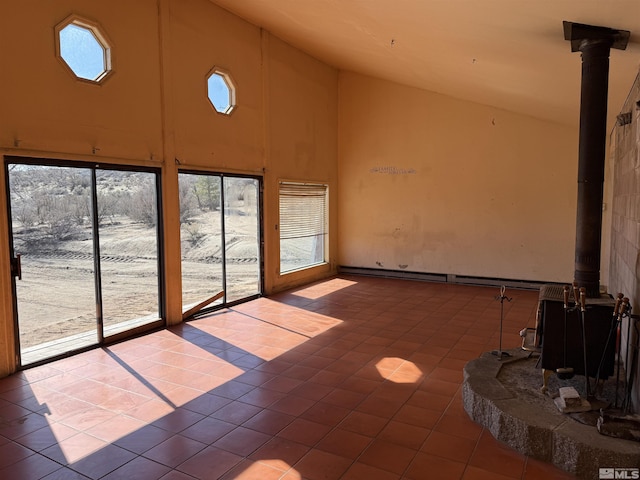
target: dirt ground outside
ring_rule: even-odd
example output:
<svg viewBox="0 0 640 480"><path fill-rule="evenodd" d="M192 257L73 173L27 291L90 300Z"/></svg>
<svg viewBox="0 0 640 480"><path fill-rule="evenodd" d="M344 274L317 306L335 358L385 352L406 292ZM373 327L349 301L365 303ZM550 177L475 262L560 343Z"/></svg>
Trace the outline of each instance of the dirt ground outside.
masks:
<svg viewBox="0 0 640 480"><path fill-rule="evenodd" d="M96 293L94 281L94 262L91 236L85 239L66 242L57 249L33 252L22 251L22 280L16 280L21 348L81 333L96 331ZM100 238L103 317L105 327L134 319L145 318L150 322L159 319L158 263L155 244L155 230L122 218L117 226L101 229ZM219 216L219 212L207 212L198 219L205 225L210 225L204 231L206 238L195 248L185 247L186 253L183 257L183 283L185 307L210 297L222 289L222 257L220 232L214 232L216 223L212 217ZM259 267L255 234L239 222L232 222L233 243L226 248L228 299L237 299L259 293Z"/></svg>

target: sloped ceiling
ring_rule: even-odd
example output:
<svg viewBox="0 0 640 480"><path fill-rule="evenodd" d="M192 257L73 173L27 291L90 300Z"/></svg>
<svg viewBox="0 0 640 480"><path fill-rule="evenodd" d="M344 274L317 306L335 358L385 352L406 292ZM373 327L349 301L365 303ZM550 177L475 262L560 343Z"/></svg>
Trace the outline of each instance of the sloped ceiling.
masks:
<svg viewBox="0 0 640 480"><path fill-rule="evenodd" d="M611 50L609 89L609 128L611 128L637 74L640 63L640 0L211 0L216 4L269 31L286 42L335 67L383 79L576 127L579 117L581 66L580 53L571 53L570 43L564 40L562 20L631 31L631 38L627 50Z"/></svg>

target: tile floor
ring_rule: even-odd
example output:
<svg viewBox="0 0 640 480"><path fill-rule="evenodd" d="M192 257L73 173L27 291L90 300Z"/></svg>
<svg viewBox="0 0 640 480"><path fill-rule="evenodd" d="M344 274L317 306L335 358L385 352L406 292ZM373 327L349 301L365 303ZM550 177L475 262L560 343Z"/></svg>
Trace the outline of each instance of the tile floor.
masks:
<svg viewBox="0 0 640 480"><path fill-rule="evenodd" d="M498 347L500 311L499 289L352 276L342 276L268 298L262 298L162 331L27 370L0 380L0 478L13 479L237 479L330 480L453 479L476 480L574 478L549 465L524 456L496 441L486 430L469 420L461 404L462 367L470 359ZM538 293L533 291L506 290L513 302L504 302L503 348L520 346L519 329L533 325Z"/></svg>

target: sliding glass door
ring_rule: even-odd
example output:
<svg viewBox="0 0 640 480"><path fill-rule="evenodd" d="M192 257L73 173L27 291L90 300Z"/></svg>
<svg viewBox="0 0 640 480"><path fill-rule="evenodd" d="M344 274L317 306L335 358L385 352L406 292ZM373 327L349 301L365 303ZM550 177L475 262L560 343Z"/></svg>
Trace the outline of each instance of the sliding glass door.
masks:
<svg viewBox="0 0 640 480"><path fill-rule="evenodd" d="M96 321L96 295L94 282L95 262L93 243L94 228L91 216L92 204L91 181L92 173L90 169L36 165L9 164L8 169L13 253L14 264L19 262L15 285L15 298L17 305L19 347L23 365L98 343L99 339Z"/></svg>
<svg viewBox="0 0 640 480"><path fill-rule="evenodd" d="M251 298L261 294L262 290L260 218L260 180L256 178L196 172L179 174L183 303L183 312L209 309Z"/></svg>
<svg viewBox="0 0 640 480"><path fill-rule="evenodd" d="M114 335L157 320L160 316L159 289L159 248L157 178L156 173L110 170L97 170L96 175L98 213L102 317L105 336Z"/></svg>
<svg viewBox="0 0 640 480"><path fill-rule="evenodd" d="M63 164L15 159L6 163L9 196L11 256L17 318L19 363L23 366L36 363L101 343L110 337L141 328L162 323L160 292L161 276L158 260L160 251L157 195L159 178L157 172L126 170L83 164Z"/></svg>
<svg viewBox="0 0 640 480"><path fill-rule="evenodd" d="M234 302L261 293L260 230L260 222L258 205L259 197L259 183L257 179L232 177L224 177L223 182L225 187L224 204L224 213L226 277L226 302Z"/></svg>

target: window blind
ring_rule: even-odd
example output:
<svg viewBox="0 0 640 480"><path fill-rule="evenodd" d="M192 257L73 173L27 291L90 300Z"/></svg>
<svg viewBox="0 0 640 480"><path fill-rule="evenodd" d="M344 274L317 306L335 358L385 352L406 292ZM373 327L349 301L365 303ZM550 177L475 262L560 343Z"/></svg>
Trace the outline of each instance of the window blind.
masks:
<svg viewBox="0 0 640 480"><path fill-rule="evenodd" d="M289 239L311 237L326 234L327 202L326 197L327 189L326 185L284 183L280 183L280 239Z"/></svg>

